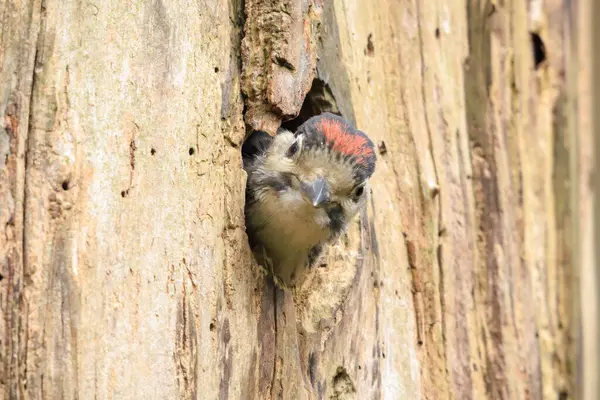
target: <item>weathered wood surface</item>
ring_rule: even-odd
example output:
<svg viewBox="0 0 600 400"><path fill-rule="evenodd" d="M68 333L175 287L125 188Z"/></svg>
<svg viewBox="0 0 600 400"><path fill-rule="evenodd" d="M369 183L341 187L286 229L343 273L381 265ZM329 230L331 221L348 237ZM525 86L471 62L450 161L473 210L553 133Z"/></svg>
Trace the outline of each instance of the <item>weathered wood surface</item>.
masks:
<svg viewBox="0 0 600 400"><path fill-rule="evenodd" d="M373 399L566 399L574 396L579 313L578 278L584 276L574 265L581 235L573 220L590 221L589 187L581 185L580 175L590 171L589 136L573 124L589 119L589 112L573 106L586 75L572 91L569 78L585 56L571 57L573 22L587 9L578 2L398 1L384 0L234 0L164 1L0 0L0 111L3 118L0 127L0 392L3 398L40 398ZM282 119L299 112L302 117L324 110L337 110L371 136L380 150L368 208L302 288L294 294L275 289L257 268L248 248L243 219L244 184L240 148L248 126L273 131ZM536 32L546 46L546 60L535 66L530 32Z"/></svg>

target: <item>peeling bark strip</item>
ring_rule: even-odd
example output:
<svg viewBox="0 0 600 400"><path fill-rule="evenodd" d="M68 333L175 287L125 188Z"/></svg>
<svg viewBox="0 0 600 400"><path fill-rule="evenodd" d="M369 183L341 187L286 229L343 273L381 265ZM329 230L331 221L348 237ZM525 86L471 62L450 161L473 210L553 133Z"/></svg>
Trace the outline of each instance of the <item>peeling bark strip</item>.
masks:
<svg viewBox="0 0 600 400"><path fill-rule="evenodd" d="M305 97L311 86L315 73L317 56L316 51L316 44L319 34L323 0L247 0L245 4L246 18L242 48L243 71L242 76L242 89L246 97L246 122L251 128L265 131L274 135L282 119L288 119L298 115Z"/></svg>
<svg viewBox="0 0 600 400"><path fill-rule="evenodd" d="M26 386L27 340L26 332L28 323L29 306L24 295L24 251L26 236L24 231L26 194L25 178L27 159L28 128L30 123L31 107L38 34L40 27L41 1L30 1L24 2L7 0L0 5L0 23L3 27L0 38L0 215L0 307L2 314L0 321L0 398L19 398Z"/></svg>

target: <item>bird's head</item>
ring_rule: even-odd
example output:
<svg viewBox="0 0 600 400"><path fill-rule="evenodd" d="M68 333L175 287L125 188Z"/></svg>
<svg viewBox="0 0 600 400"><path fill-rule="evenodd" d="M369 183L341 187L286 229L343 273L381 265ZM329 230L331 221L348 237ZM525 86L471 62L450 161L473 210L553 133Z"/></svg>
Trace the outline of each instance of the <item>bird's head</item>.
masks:
<svg viewBox="0 0 600 400"><path fill-rule="evenodd" d="M273 139L264 156L263 170L277 183L272 187L276 190L282 213L291 212L306 216L307 223L314 222L322 228L328 228L331 236L337 236L345 227L348 221L355 216L366 201L367 181L374 172L376 160L373 143L363 132L355 129L341 117L330 113L324 113L308 120L293 133L282 129Z"/></svg>

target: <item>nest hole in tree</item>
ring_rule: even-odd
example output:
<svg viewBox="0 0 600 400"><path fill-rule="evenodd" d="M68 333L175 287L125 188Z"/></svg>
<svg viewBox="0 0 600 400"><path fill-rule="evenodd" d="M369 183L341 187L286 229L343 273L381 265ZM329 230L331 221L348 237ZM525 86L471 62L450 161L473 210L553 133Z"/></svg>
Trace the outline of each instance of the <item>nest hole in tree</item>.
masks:
<svg viewBox="0 0 600 400"><path fill-rule="evenodd" d="M312 117L328 112L332 113L336 115L343 116L339 109L332 91L328 83L319 78L315 78L312 83L311 88L307 94L298 115L294 118L282 122L281 128L294 132L305 122ZM347 235L343 235L342 240L347 245L348 240ZM327 267L327 263L323 262L318 267ZM241 146L242 153L244 150L244 146ZM243 111L245 114L246 106ZM372 35L369 35L369 41L370 39ZM252 136L248 135L247 139Z"/></svg>
<svg viewBox="0 0 600 400"><path fill-rule="evenodd" d="M326 332L339 323L339 312L344 308L349 292L359 276L358 272L363 260L357 256L355 260L351 260L359 249L358 245L347 253L351 258L342 262L328 263L329 259L337 261L336 255L345 252L348 247L354 245L349 242L349 236L347 232L338 243L326 246L321 264L326 265L328 269L318 268L313 268L310 273L295 290L293 294L297 312L297 322L301 324L303 330L309 333ZM281 127L292 132L297 131L298 127L312 117L328 112L343 117L332 90L328 83L323 79L315 77L297 116L281 123ZM247 138L241 149L243 157L250 157L261 143L252 143L259 139L249 131ZM341 374L336 381L339 385L341 390L353 390L352 382L346 382L347 373L342 370ZM323 295L324 280L321 274L325 274L336 283L334 288L327 287L327 296ZM329 257L329 251L333 247L333 256ZM353 224L351 229L358 229L358 225ZM310 365L308 373L310 377ZM254 138L252 142L248 140ZM253 243L249 243L251 248Z"/></svg>

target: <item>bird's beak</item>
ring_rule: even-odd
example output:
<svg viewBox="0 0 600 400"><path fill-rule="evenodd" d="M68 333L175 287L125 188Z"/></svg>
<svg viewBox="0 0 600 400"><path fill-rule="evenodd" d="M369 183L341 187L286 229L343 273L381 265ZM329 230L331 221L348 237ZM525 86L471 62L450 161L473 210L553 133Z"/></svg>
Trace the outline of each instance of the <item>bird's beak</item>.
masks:
<svg viewBox="0 0 600 400"><path fill-rule="evenodd" d="M307 182L302 185L303 192L311 202L314 207L320 207L329 201L329 186L326 180L321 177L319 177L313 181Z"/></svg>

